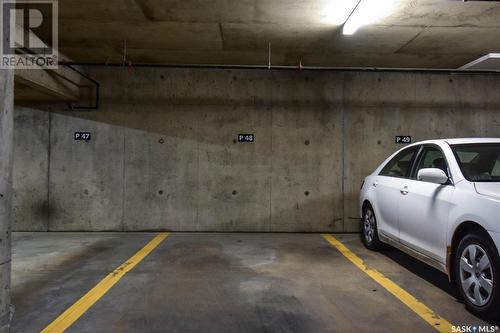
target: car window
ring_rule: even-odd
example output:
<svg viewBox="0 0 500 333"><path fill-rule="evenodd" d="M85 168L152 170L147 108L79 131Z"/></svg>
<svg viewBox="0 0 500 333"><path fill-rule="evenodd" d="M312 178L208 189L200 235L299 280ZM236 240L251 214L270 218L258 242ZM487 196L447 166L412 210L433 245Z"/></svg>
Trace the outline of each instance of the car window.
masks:
<svg viewBox="0 0 500 333"><path fill-rule="evenodd" d="M448 177L449 177L448 169L446 160L443 152L437 147L430 146L426 147L422 150L421 156L418 162L418 165L413 174L412 178L416 178L419 170L426 168L437 168L443 170Z"/></svg>
<svg viewBox="0 0 500 333"><path fill-rule="evenodd" d="M456 153L460 156L459 157L460 161L462 161L462 163L471 163L479 154L476 152L460 151Z"/></svg>
<svg viewBox="0 0 500 333"><path fill-rule="evenodd" d="M385 176L400 177L407 177L409 173L412 162L413 162L414 156L419 146L415 146L403 150L387 163L387 164L382 170L379 175Z"/></svg>
<svg viewBox="0 0 500 333"><path fill-rule="evenodd" d="M451 145L462 172L467 180L477 182L500 182L500 144L496 143L473 143L469 144Z"/></svg>
<svg viewBox="0 0 500 333"><path fill-rule="evenodd" d="M496 178L500 178L500 160L498 159L497 159L493 168L491 172L491 177Z"/></svg>

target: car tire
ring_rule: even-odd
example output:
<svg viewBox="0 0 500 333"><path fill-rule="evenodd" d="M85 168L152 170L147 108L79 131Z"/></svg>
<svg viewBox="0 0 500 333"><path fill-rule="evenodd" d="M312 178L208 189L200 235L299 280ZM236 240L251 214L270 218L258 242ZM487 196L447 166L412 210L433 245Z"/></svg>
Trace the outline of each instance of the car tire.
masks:
<svg viewBox="0 0 500 333"><path fill-rule="evenodd" d="M378 236L378 232L376 218L373 209L370 205L367 205L363 211L362 226L362 231L361 235L362 241L365 246L366 247L371 250L377 250L381 248L381 243Z"/></svg>
<svg viewBox="0 0 500 333"><path fill-rule="evenodd" d="M455 257L455 276L459 290L465 302L467 309L479 317L489 320L500 320L500 313L498 310L500 307L500 260L499 255L493 243L486 234L479 232L474 232L463 237L458 246Z"/></svg>

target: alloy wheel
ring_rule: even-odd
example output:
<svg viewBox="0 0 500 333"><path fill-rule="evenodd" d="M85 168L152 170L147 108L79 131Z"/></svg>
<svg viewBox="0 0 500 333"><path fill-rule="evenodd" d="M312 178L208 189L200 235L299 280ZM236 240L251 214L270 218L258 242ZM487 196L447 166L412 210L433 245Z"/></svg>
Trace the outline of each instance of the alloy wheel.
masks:
<svg viewBox="0 0 500 333"><path fill-rule="evenodd" d="M492 295L493 283L493 272L490 260L485 250L477 244L469 244L463 251L460 258L460 280L464 293L470 302L477 306L483 306L488 303Z"/></svg>
<svg viewBox="0 0 500 333"><path fill-rule="evenodd" d="M363 227L365 239L368 244L372 243L375 231L375 218L371 209L369 209L365 212L364 221L364 227Z"/></svg>

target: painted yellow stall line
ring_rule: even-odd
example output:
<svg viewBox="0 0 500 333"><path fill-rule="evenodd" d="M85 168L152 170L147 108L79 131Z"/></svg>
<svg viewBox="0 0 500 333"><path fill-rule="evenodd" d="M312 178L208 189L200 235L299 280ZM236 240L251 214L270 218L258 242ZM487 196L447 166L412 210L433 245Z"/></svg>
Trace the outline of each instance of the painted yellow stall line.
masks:
<svg viewBox="0 0 500 333"><path fill-rule="evenodd" d="M388 291L434 328L439 331L449 333L452 331L452 324L438 315L428 307L377 270L369 268L366 266L362 259L355 254L333 236L329 234L323 234L323 237L343 255L356 266Z"/></svg>
<svg viewBox="0 0 500 333"><path fill-rule="evenodd" d="M109 274L94 287L76 302L45 328L40 332L45 333L56 333L63 332L75 322L122 278L126 273L130 271L161 243L169 234L167 233L160 233L155 237L139 251Z"/></svg>

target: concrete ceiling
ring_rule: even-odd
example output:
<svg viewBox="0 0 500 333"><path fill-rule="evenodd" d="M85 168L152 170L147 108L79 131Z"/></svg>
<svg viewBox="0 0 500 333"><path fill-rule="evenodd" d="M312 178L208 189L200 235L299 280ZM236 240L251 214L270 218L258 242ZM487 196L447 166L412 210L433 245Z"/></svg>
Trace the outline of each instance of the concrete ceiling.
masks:
<svg viewBox="0 0 500 333"><path fill-rule="evenodd" d="M203 64L267 64L268 43L272 43L272 65L297 65L301 59L303 65L316 66L355 66L435 68L457 68L479 57L491 52L500 52L500 3L488 1L463 2L454 0L398 0L390 14L361 29L353 36L342 36L341 26L328 23L329 16L341 0L142 0L59 0L59 43L61 52L77 62L122 62L125 40L127 58L134 63Z"/></svg>

